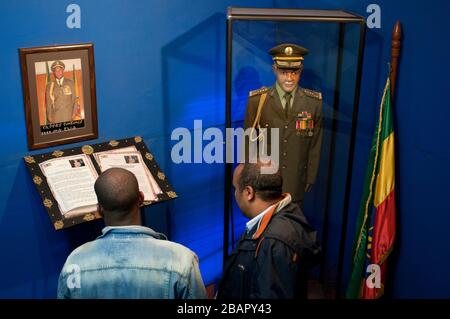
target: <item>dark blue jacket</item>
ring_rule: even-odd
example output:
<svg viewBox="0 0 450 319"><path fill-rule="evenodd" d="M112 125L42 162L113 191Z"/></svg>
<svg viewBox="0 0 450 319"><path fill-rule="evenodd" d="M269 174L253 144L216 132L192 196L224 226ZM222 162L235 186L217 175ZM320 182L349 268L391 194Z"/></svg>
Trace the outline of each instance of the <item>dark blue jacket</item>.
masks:
<svg viewBox="0 0 450 319"><path fill-rule="evenodd" d="M256 233L244 235L226 261L222 281L219 287L218 298L225 299L306 298L306 270L318 261L320 254L320 247L316 241L316 233L309 224L297 204L290 203L278 212L271 215L266 223L262 222Z"/></svg>

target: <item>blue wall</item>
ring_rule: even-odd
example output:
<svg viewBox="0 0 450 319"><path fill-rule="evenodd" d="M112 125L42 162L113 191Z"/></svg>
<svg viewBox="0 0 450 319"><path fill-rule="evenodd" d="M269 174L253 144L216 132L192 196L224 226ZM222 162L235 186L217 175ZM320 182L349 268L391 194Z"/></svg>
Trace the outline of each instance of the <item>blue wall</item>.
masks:
<svg viewBox="0 0 450 319"><path fill-rule="evenodd" d="M227 6L292 7L342 9L366 16L366 7L375 1L209 1L205 0L135 1L74 1L81 6L82 29L67 29L65 24L68 1L24 1L20 3L11 0L0 2L0 68L3 80L0 89L3 111L0 121L0 255L0 297L37 298L55 298L57 276L66 257L77 246L96 237L102 228L102 221L82 224L71 229L55 232L24 166L22 157L30 153L27 148L18 48L57 44L93 42L95 50L99 128L99 141L138 135L142 136L180 196L176 201L146 208L146 223L169 234L171 239L187 245L199 255L202 273L206 283L214 282L220 276L223 228L223 170L221 165L175 165L170 162L170 133L176 126L193 127L193 119L203 119L203 127L224 126L225 14ZM351 244L371 138L386 72L385 64L388 60L392 26L398 18L403 24L404 36L395 104L397 148L398 241L391 263L387 292L389 296L400 298L450 297L450 281L445 275L450 257L444 236L450 224L447 180L450 180L450 170L447 165L450 159L449 134L446 130L450 110L449 103L442 94L450 89L446 75L450 72L449 46L446 23L450 2L434 0L431 5L423 5L421 1L376 1L382 7L382 29L367 29L360 107L353 173L344 280L348 275Z"/></svg>

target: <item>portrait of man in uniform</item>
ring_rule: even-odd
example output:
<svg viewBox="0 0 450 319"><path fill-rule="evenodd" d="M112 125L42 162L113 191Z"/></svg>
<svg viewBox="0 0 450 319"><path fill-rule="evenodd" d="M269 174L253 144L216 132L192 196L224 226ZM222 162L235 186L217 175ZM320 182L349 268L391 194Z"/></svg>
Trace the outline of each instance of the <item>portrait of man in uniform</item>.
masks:
<svg viewBox="0 0 450 319"><path fill-rule="evenodd" d="M88 43L84 44L74 44L58 46L48 46L19 49L21 65L28 144L30 149L42 148L57 145L93 138L98 135L98 129L96 107L95 76L93 44Z"/></svg>
<svg viewBox="0 0 450 319"><path fill-rule="evenodd" d="M78 89L75 88L75 84L73 80L66 77L64 73L66 67L65 66L64 62L58 60L51 64L51 71L53 74L53 79L47 83L46 88L45 100L46 104L46 114L48 123L57 123L71 121L75 119L79 113L79 106L77 93Z"/></svg>
<svg viewBox="0 0 450 319"><path fill-rule="evenodd" d="M281 170L283 179L283 192L290 193L294 201L302 207L305 192L309 192L315 183L320 159L323 131L323 121L322 98L321 93L298 86L304 67L304 58L308 53L307 49L296 44L284 43L271 48L269 52L273 61L272 68L276 81L272 87L264 87L250 92L246 108L244 123L244 129L254 128L253 134L257 136L264 128L270 135L270 128L279 128L279 166ZM250 140L256 140L253 135Z"/></svg>
<svg viewBox="0 0 450 319"><path fill-rule="evenodd" d="M65 122L84 119L84 111L81 62L80 59L68 59L66 60L40 61L35 63L36 81L36 88L40 125Z"/></svg>

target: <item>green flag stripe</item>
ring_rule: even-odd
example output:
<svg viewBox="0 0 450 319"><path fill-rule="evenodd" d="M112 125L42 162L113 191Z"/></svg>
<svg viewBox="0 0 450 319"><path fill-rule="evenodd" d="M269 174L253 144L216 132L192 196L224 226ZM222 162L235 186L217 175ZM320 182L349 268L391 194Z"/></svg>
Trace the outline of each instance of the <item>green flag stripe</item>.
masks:
<svg viewBox="0 0 450 319"><path fill-rule="evenodd" d="M363 193L360 205L359 216L358 216L355 239L353 246L354 255L353 256L353 263L351 275L346 295L347 298L358 298L360 293L361 283L363 276L363 270L367 241L367 233L368 229L367 216L370 212L369 208L373 202L373 193L370 186L373 185L372 180L374 173L376 153L378 137L378 123L377 123L368 162L364 184Z"/></svg>
<svg viewBox="0 0 450 319"><path fill-rule="evenodd" d="M384 101L383 110L383 116L382 114L383 120L383 124L381 130L381 137L383 142L393 131L393 124L390 99L390 88L389 88L386 93Z"/></svg>
<svg viewBox="0 0 450 319"><path fill-rule="evenodd" d="M374 191L379 163L379 154L381 150L382 141L389 135L384 136L389 129L391 133L393 128L392 119L389 115L388 121L384 121L384 117L389 106L390 94L390 83L388 78L384 89L379 118L376 126L368 161L363 191L357 223L355 238L353 246L354 255L352 269L346 295L347 298L359 298L361 286L364 278L363 273L365 271L364 267L365 255L367 248L367 235L371 220Z"/></svg>

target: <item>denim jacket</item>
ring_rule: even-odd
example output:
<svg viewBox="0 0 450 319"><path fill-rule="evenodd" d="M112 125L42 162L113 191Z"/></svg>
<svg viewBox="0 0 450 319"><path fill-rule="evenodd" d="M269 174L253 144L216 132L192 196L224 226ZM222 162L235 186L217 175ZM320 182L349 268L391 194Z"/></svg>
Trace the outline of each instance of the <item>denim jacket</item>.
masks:
<svg viewBox="0 0 450 319"><path fill-rule="evenodd" d="M123 226L121 227L105 227L98 238L79 247L70 254L60 274L58 285L58 298L175 298L179 299L206 298L205 289L199 269L197 256L189 249L179 244L168 241L164 235L142 226Z"/></svg>

